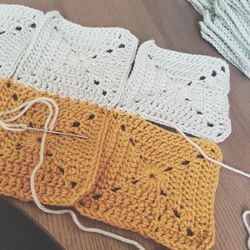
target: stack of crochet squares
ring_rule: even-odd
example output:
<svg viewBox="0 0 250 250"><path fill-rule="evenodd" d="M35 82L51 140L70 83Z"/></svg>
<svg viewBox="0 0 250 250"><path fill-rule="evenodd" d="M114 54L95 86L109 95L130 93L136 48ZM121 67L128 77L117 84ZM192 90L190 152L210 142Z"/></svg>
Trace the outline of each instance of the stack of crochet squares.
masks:
<svg viewBox="0 0 250 250"><path fill-rule="evenodd" d="M209 42L229 61L245 74L250 79L250 2L247 0L199 0L188 0L203 17L203 21L200 24L202 37Z"/></svg>

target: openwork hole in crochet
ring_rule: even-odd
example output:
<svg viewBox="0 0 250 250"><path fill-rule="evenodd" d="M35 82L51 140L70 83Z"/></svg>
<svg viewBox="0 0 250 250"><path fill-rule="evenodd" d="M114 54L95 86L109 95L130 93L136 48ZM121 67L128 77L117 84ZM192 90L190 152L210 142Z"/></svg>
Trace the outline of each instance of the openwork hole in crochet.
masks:
<svg viewBox="0 0 250 250"><path fill-rule="evenodd" d="M231 132L230 121L228 117L228 105L227 94L229 90L229 67L221 60L205 56L191 55L165 50L153 46L151 41L141 46L134 62L138 41L129 31L118 28L95 28L83 27L65 20L58 12L43 13L23 6L0 5L2 32L0 36L0 44L8 44L8 51L3 47L0 51L0 74L6 77L13 77L22 83L62 95L89 101L104 105L108 107L113 107L117 105L123 110L138 114L149 120L168 126L168 122L174 122L184 131L195 136L202 137L218 142L224 140ZM129 75L131 80L126 82ZM8 62L6 58L13 58ZM209 127L208 123L214 125Z"/></svg>
<svg viewBox="0 0 250 250"><path fill-rule="evenodd" d="M193 55L162 49L156 46L153 41L148 41L140 46L136 58L134 68L130 76L123 92L122 99L118 105L120 109L140 115L146 119L168 126L172 123L176 124L181 130L189 134L200 137L209 139L217 142L222 141L231 133L231 123L229 117L229 105L228 101L229 83L229 72L228 65L222 60L205 56Z"/></svg>
<svg viewBox="0 0 250 250"><path fill-rule="evenodd" d="M138 41L129 31L121 28L97 28L83 27L64 19L57 11L45 13L21 6L0 5L1 19L1 26L4 32L0 36L0 44L5 44L0 53L0 63L3 67L0 68L0 74L5 77L13 77L20 82L53 92L62 95L89 101L105 105L111 107L115 106L120 99L121 91L126 82L137 47ZM6 44L10 44L8 51L5 50ZM5 58L13 58L8 63ZM18 34L13 36L13 32Z"/></svg>

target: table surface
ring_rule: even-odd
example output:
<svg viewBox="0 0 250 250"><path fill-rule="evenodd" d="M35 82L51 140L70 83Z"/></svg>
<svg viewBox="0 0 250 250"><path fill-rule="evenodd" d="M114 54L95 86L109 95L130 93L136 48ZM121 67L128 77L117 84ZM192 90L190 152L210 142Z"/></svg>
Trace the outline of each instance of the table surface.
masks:
<svg viewBox="0 0 250 250"><path fill-rule="evenodd" d="M184 0L71 0L45 0L41 1L33 0L0 1L0 3L16 3L26 5L43 11L58 10L67 19L85 26L101 26L106 27L115 26L127 28L138 37L141 42L152 39L161 47L188 53L199 54L221 57L213 47L200 37L198 22L202 17ZM246 249L247 234L242 222L241 214L245 210L250 208L250 200L247 200L247 196L250 192L250 183L248 179L222 169L220 175L219 184L216 195L215 211L216 223L216 242L212 250L225 250ZM234 67L230 65L231 74L230 115L232 122L232 135L224 142L219 144L224 154L224 162L235 166L240 169L250 172L250 131L249 127L250 121L250 81ZM74 224L69 216L44 215L33 203L25 203L11 199L8 200L28 213L40 224L49 231L52 236L66 249L82 250L133 249L132 247L103 236L81 232ZM123 230L95 221L85 218L80 218L83 224L90 227L97 227L136 240L147 249L166 249L151 240L143 238L137 234Z"/></svg>

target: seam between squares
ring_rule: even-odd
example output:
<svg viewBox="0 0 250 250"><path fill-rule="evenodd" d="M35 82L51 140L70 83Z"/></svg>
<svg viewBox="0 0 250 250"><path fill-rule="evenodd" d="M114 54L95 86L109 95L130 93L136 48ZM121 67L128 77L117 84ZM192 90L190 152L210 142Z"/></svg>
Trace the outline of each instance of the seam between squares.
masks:
<svg viewBox="0 0 250 250"><path fill-rule="evenodd" d="M126 75L124 76L124 80L123 82L117 91L117 96L113 101L113 107L118 109L122 102L122 98L123 98L125 93L126 93L128 82L128 81L133 73L136 59L138 51L140 47L139 42L138 44L138 39L135 35L134 37L135 37L137 41L137 45L135 47L133 51L132 56L129 63L130 66L128 71ZM111 105L112 107L112 104Z"/></svg>
<svg viewBox="0 0 250 250"><path fill-rule="evenodd" d="M31 41L26 47L24 50L23 54L20 57L19 63L18 61L16 65L16 66L12 74L11 73L11 77L14 77L23 63L24 62L26 61L37 40L39 35L40 35L40 31L42 30L46 23L49 18L54 15L60 12L57 11L51 11L43 15L42 20L33 36L32 40Z"/></svg>

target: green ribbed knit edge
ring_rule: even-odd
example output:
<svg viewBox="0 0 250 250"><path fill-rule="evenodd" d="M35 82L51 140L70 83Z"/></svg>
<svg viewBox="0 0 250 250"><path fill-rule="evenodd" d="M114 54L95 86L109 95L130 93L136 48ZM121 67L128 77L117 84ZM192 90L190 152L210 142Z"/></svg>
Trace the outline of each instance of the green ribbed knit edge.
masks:
<svg viewBox="0 0 250 250"><path fill-rule="evenodd" d="M203 21L200 22L202 37L209 42L229 61L245 74L250 79L250 1L246 0L236 1L238 0L187 0L203 17Z"/></svg>

